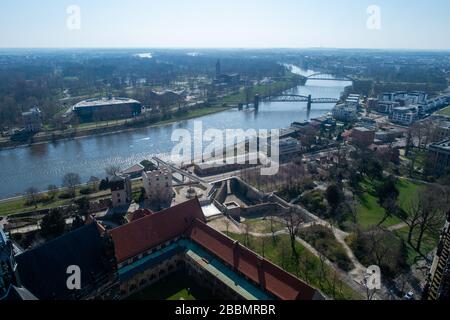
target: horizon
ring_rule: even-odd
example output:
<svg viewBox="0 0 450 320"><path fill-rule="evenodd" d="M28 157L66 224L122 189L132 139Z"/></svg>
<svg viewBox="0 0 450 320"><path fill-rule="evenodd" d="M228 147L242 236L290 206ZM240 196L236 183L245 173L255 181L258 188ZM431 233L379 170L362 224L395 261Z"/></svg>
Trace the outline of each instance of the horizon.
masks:
<svg viewBox="0 0 450 320"><path fill-rule="evenodd" d="M303 1L285 0L277 1L271 0L221 1L193 0L189 1L171 0L163 3L140 0L130 0L125 6L118 1L98 0L94 2L85 0L55 2L47 0L32 3L22 0L4 2L0 14L0 49L97 48L139 48L254 49L345 49L416 50L446 51L450 50L448 35L450 24L445 12L450 12L450 2L442 0L435 0L431 2L398 0L394 2L385 0L370 1L349 0L343 5L335 0Z"/></svg>

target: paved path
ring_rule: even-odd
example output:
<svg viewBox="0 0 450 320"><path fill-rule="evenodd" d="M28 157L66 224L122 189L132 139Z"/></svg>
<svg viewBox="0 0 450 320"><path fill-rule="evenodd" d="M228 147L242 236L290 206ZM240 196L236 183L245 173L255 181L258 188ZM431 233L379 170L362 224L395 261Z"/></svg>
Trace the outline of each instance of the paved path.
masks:
<svg viewBox="0 0 450 320"><path fill-rule="evenodd" d="M407 227L409 226L405 223L401 223L394 225L387 228L390 231L396 231Z"/></svg>

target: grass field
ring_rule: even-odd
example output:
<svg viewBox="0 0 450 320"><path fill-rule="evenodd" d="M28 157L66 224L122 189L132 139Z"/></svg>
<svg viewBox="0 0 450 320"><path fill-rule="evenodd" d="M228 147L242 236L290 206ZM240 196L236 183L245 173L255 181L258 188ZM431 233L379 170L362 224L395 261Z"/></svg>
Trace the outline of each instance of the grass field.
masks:
<svg viewBox="0 0 450 320"><path fill-rule="evenodd" d="M436 114L441 115L450 116L450 106L447 107L437 112L436 113Z"/></svg>
<svg viewBox="0 0 450 320"><path fill-rule="evenodd" d="M208 290L206 290L199 286L182 271L177 272L168 276L155 284L129 297L128 300L211 300L215 298Z"/></svg>
<svg viewBox="0 0 450 320"><path fill-rule="evenodd" d="M326 265L322 269L320 259L313 254L304 247L298 243L296 245L297 251L300 257L300 263L297 265L293 260L290 245L289 236L279 236L275 237L275 241L271 238L265 238L263 246L263 239L249 236L249 240L248 247L280 267L298 277L313 286L320 289L323 293L331 297L333 296L337 299L341 300L356 299L362 299L362 297L350 287L341 281L333 281L334 277L334 273L332 269ZM230 237L245 245L245 235L231 234L230 232ZM333 283L337 285L333 290Z"/></svg>
<svg viewBox="0 0 450 320"><path fill-rule="evenodd" d="M259 233L270 233L272 232L271 227L271 223L269 219L264 220L262 219L247 219L242 223L249 226L249 230L250 232ZM286 228L286 224L283 223L278 221L273 221L273 228L275 232L283 230Z"/></svg>
<svg viewBox="0 0 450 320"><path fill-rule="evenodd" d="M365 192L358 197L357 219L359 224L365 229L378 224L384 216L384 210L378 203L375 195L375 188L376 182L372 183L368 181L364 181L361 185ZM424 187L421 184L408 181L409 180L399 179L397 183L397 187L400 193L398 201L398 205L404 209L408 200L415 196L418 189ZM385 227L389 227L403 222L400 219L396 217L389 217L383 225Z"/></svg>
<svg viewBox="0 0 450 320"><path fill-rule="evenodd" d="M427 231L424 235L423 242L421 250L423 253L427 254L434 250L437 246L439 242L439 234L431 234ZM407 261L408 265L412 265L416 262L415 259L421 256L407 243L407 250L408 256ZM407 227L398 230L394 232L397 236L403 239L406 244L409 229ZM418 229L413 232L412 242L415 243L418 235Z"/></svg>
<svg viewBox="0 0 450 320"><path fill-rule="evenodd" d="M38 203L37 208L33 205L27 205L27 200L26 196L15 198L10 200L0 201L0 216L5 216L19 213L30 212L35 210L48 209L66 205L71 203L73 199L59 199L58 197L65 192L59 190L55 197L49 201L44 203ZM93 200L106 197L110 195L109 189L104 191L98 191L86 196L91 200ZM139 193L142 185L142 181L133 181L132 184L133 195ZM76 197L78 198L84 196L80 194L80 189L87 187L87 185L85 185L76 188Z"/></svg>

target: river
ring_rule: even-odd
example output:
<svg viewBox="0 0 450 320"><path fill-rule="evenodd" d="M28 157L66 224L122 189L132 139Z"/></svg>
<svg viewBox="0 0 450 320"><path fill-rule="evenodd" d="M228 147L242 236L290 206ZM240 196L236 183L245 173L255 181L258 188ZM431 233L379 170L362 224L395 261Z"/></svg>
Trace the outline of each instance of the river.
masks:
<svg viewBox="0 0 450 320"><path fill-rule="evenodd" d="M194 121L202 121L204 131L210 128L221 129L276 129L285 128L295 121L304 121L306 117L306 103L262 103L257 113L250 109L241 111L233 109L199 118L162 126L143 128L125 132L81 138L0 151L0 199L19 195L32 186L44 191L49 184L61 185L63 176L67 173L72 172L77 173L81 176L82 182L87 182L92 175L101 178L105 176L105 168L112 164L125 168L153 156L164 156L171 151L175 144L171 140L173 129L184 128L193 131ZM351 82L311 80L304 85L288 91L295 94L306 95L311 94L313 98L339 98L345 87ZM311 114L311 118L319 117L330 111L334 105L326 104L314 104ZM315 72L293 67L293 72L307 76Z"/></svg>

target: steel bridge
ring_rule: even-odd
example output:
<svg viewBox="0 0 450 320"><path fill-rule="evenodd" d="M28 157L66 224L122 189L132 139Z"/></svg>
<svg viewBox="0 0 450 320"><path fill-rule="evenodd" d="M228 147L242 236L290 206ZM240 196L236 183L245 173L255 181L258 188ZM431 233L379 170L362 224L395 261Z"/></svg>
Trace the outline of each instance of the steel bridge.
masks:
<svg viewBox="0 0 450 320"><path fill-rule="evenodd" d="M319 73L316 73L305 77L309 80L318 80L337 81L354 81L351 77L347 76L335 76L328 74Z"/></svg>
<svg viewBox="0 0 450 320"><path fill-rule="evenodd" d="M261 101L270 102L307 102L307 118L309 121L312 107L312 104L337 104L339 101L339 99L331 98L314 98L310 95L306 96L291 94L281 94L283 95L270 96L263 99ZM255 98L255 106L259 106L259 98L257 95Z"/></svg>
<svg viewBox="0 0 450 320"><path fill-rule="evenodd" d="M324 104L334 104L338 103L339 99L331 98L312 98L312 96L306 96L291 94L281 94L283 95L270 96L263 99L262 100L262 101L271 102L301 102Z"/></svg>

